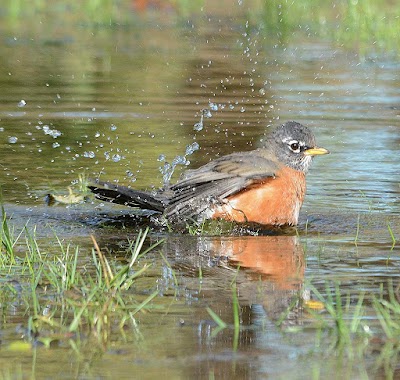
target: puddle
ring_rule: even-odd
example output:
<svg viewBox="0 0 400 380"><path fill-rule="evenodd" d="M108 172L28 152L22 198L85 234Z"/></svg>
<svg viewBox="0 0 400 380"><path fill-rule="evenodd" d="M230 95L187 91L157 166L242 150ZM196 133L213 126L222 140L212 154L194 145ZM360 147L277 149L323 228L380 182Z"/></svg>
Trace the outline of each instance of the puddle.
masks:
<svg viewBox="0 0 400 380"><path fill-rule="evenodd" d="M28 277L2 273L4 298L0 367L5 371L35 374L37 378L56 377L63 378L128 377L153 378L161 375L170 378L309 378L313 375L329 378L333 372L361 378L366 373L380 374L372 347L363 358L336 357L328 328L318 335L318 319L304 305L311 300L318 301L315 290L328 299L339 282L348 319L354 314L361 292L368 301L361 322L380 338L380 325L371 303L373 297L388 296L391 281L395 290L399 284L399 245L400 227L398 151L400 139L398 97L400 83L398 62L359 60L357 56L322 41L297 39L283 47L274 45L255 29L244 36L245 19L240 15L235 18L221 16L205 21L202 17L189 28L148 25L142 28L119 28L93 33L88 29L70 30L67 44L41 44L28 38L22 44L0 44L0 53L5 57L0 74L3 101L0 105L0 149L2 198L9 221L17 234L25 227L36 234L39 246L53 257L61 254L58 242L80 248L79 269L93 270L91 234L107 257L117 263L126 261L126 247L148 223L142 218L131 220L132 210L91 200L84 204L46 206L44 199L49 192L67 192L68 186L77 186L79 174L145 189L163 185L161 166L179 156L186 157L175 169L172 182L187 168L196 167L224 154L258 147L271 127L292 119L312 127L319 145L328 148L332 154L316 159L308 176L308 189L298 228L272 234L259 230L259 236L191 236L154 228L146 241L146 245L165 238L163 244L140 259L137 266L148 264L150 269L138 279L130 294L142 301L153 291L158 292L149 311L137 314L122 334L116 321L102 346L92 335L71 339L81 344L75 351L69 339L63 336L50 349L40 346L13 352L9 345L27 337L27 305L17 287L30 288ZM48 294L42 284L38 296L44 309L60 311L56 293ZM228 326L218 333L207 307L216 313ZM235 293L238 299L240 322L239 334L234 328ZM318 313L332 326L332 317L325 309ZM19 255L25 255L25 238L21 238ZM201 149L185 150L196 142Z"/></svg>

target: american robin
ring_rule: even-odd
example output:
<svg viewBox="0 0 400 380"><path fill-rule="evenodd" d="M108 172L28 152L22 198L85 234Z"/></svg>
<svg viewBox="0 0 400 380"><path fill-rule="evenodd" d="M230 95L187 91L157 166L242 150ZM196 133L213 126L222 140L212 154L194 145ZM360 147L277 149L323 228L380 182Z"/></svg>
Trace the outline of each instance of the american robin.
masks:
<svg viewBox="0 0 400 380"><path fill-rule="evenodd" d="M297 225L299 212L304 199L306 188L305 176L310 166L313 156L327 154L328 150L316 146L314 134L305 126L292 120L275 129L266 139L263 147L252 151L233 153L216 159L197 169L186 171L182 177L176 184L167 186L157 192L151 192L136 190L106 182L101 182L89 187L96 197L102 200L153 211L162 215L170 222L184 222L191 219L201 220L219 218L240 223L247 222L276 226L289 225Z"/></svg>

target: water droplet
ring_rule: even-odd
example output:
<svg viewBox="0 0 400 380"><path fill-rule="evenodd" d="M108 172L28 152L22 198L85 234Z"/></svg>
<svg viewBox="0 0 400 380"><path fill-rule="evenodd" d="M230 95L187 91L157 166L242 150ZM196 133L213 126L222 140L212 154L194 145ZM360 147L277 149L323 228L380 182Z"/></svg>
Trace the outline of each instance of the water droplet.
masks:
<svg viewBox="0 0 400 380"><path fill-rule="evenodd" d="M85 151L83 155L86 158L91 158L91 159L95 158L95 152L91 151Z"/></svg>
<svg viewBox="0 0 400 380"><path fill-rule="evenodd" d="M214 103L210 102L209 105L210 109L213 111L217 111L218 109L218 105Z"/></svg>
<svg viewBox="0 0 400 380"><path fill-rule="evenodd" d="M58 142L54 142L52 145L53 148L57 148L61 146L60 145Z"/></svg>
<svg viewBox="0 0 400 380"><path fill-rule="evenodd" d="M171 166L168 162L165 162L163 166L159 168L160 171L163 176L163 181L164 185L167 185L169 182L171 178L173 172L173 168Z"/></svg>
<svg viewBox="0 0 400 380"><path fill-rule="evenodd" d="M22 108L23 107L26 105L26 101L24 100L20 100L19 104L18 102L18 107Z"/></svg>
<svg viewBox="0 0 400 380"><path fill-rule="evenodd" d="M117 126L113 124L111 124L110 129L111 131L115 131L117 128Z"/></svg>
<svg viewBox="0 0 400 380"><path fill-rule="evenodd" d="M185 155L190 155L192 154L199 149L199 144L196 142L195 142L191 144L186 147Z"/></svg>
<svg viewBox="0 0 400 380"><path fill-rule="evenodd" d="M16 136L11 136L8 138L8 142L12 144L13 144L17 143L18 139Z"/></svg>
<svg viewBox="0 0 400 380"><path fill-rule="evenodd" d="M199 122L194 124L194 128L192 128L196 131L201 131L204 127L204 125L203 125L202 121Z"/></svg>
<svg viewBox="0 0 400 380"><path fill-rule="evenodd" d="M166 159L166 158L165 154L160 154L158 158L158 161L161 162L165 161Z"/></svg>
<svg viewBox="0 0 400 380"><path fill-rule="evenodd" d="M42 128L43 132L47 135L49 135L53 137L54 138L56 138L62 135L63 134L59 131L55 129L51 129L48 125L44 125ZM37 129L39 129L41 128L37 126Z"/></svg>
<svg viewBox="0 0 400 380"><path fill-rule="evenodd" d="M100 132L96 132L95 135L96 138L100 137Z"/></svg>
<svg viewBox="0 0 400 380"><path fill-rule="evenodd" d="M118 154L114 154L111 159L112 159L113 162L119 162L122 158L122 156Z"/></svg>
<svg viewBox="0 0 400 380"><path fill-rule="evenodd" d="M204 117L209 118L213 117L212 116L212 114L210 110L208 109L204 109L203 112Z"/></svg>
<svg viewBox="0 0 400 380"><path fill-rule="evenodd" d="M184 165L185 165L186 161L186 157L184 156L178 156L180 155L176 156L172 162L173 167L174 167L179 164Z"/></svg>

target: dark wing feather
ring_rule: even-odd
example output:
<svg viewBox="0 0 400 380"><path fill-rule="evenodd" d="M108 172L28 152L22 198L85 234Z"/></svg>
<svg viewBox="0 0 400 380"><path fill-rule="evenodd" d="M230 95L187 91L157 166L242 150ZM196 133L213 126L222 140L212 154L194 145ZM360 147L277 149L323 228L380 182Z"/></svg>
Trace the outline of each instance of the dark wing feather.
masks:
<svg viewBox="0 0 400 380"><path fill-rule="evenodd" d="M166 217L192 217L208 208L210 202L219 203L228 197L244 189L257 182L263 181L268 178L273 178L278 169L277 164L272 160L257 154L258 151L243 153L235 153L210 162L210 163L195 170L191 170L186 173L183 179L171 187L174 194L170 200L165 210Z"/></svg>
<svg viewBox="0 0 400 380"><path fill-rule="evenodd" d="M138 207L142 209L152 210L160 212L164 211L167 198L163 199L162 192L155 195L149 192L134 190L123 186L117 185L107 182L96 181L96 185L87 186L95 195L99 199L105 201L123 205L133 207Z"/></svg>

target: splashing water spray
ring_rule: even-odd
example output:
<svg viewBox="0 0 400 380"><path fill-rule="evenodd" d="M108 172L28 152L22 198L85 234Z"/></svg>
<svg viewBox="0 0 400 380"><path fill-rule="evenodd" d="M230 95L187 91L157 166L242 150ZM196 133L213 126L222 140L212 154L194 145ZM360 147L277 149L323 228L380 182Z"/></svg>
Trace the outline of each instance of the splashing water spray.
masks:
<svg viewBox="0 0 400 380"><path fill-rule="evenodd" d="M157 161L164 162L164 165L160 167L160 171L163 176L163 184L166 188L169 184L176 167L179 165L188 166L191 162L186 158L199 149L199 145L197 142L193 142L193 143L186 146L185 155L178 155L173 159L171 163L166 161L166 157L163 153L159 157Z"/></svg>
<svg viewBox="0 0 400 380"><path fill-rule="evenodd" d="M179 165L188 166L191 162L186 158L191 155L200 148L199 144L197 142L193 142L193 143L186 146L185 155L178 155L173 159L171 163L167 162L165 154L161 154L158 159L159 162L164 162L164 165L159 168L160 171L163 176L163 183L164 187L168 187L169 184L176 167ZM215 104L210 102L208 108L205 108L200 111L200 118L199 122L195 123L193 127L194 131L199 132L204 128L204 118L211 118L212 116L211 110L214 111L218 110L218 106Z"/></svg>

